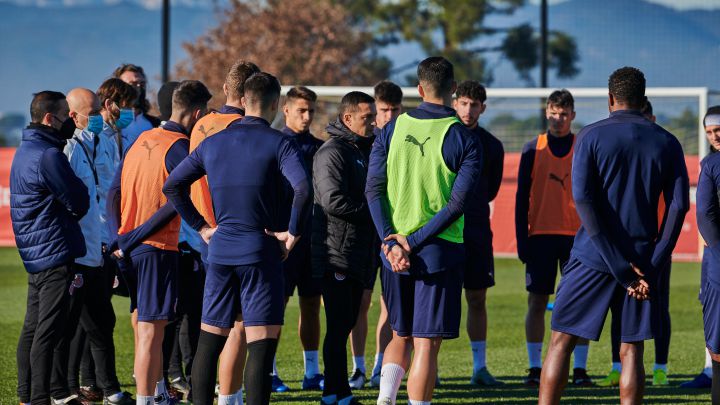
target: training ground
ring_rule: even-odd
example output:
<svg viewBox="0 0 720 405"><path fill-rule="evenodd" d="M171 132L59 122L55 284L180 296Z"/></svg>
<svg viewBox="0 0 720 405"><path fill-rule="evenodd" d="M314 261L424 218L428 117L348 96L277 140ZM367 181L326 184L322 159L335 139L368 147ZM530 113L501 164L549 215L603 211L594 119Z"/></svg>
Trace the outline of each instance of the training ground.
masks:
<svg viewBox="0 0 720 405"><path fill-rule="evenodd" d="M445 342L440 353L440 373L442 385L434 394L434 404L469 404L486 403L531 404L537 402L537 390L524 387L521 382L527 368L527 359L524 334L524 319L526 308L525 276L521 263L513 259L498 259L496 263L496 285L488 292L488 368L500 380L506 383L505 387L497 389L478 389L468 385L472 367L472 359L463 321L460 338ZM710 390L684 390L677 387L679 383L695 376L704 364L704 345L701 308L697 298L700 273L698 263L675 263L672 270L671 291L672 340L670 349L669 370L670 386L660 387L646 386L645 403L688 404L710 403ZM0 253L0 405L17 404L16 391L16 347L25 312L27 277L16 250L12 248L1 248ZM302 350L296 333L298 316L297 298L293 297L289 303L277 363L281 377L291 388L290 392L281 394L273 393L272 403L285 404L316 404L320 402L320 392L305 392L300 390L302 375ZM128 298L114 297L117 319L115 338L118 375L124 390L132 392L133 339L128 310ZM617 388L567 388L562 403L575 404L603 404L619 402ZM610 370L609 319L600 342L591 342L588 372L597 381ZM370 331L366 354L368 371L372 366L375 348L374 328L379 312L379 286L378 282L370 313ZM353 392L364 404L374 404L377 397L377 389L366 389ZM645 369L651 380L654 351L653 343L649 341L646 345ZM397 404L405 404L407 399L403 385ZM549 340L549 328L544 342ZM324 313L321 323L324 329Z"/></svg>

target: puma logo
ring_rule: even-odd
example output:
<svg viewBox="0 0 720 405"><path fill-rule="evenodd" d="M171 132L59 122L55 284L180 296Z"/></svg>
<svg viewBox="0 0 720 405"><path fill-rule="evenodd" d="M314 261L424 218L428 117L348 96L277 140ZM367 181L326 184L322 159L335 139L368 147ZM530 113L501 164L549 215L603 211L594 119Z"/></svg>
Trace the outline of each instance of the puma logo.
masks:
<svg viewBox="0 0 720 405"><path fill-rule="evenodd" d="M420 150L422 156L424 157L424 145L427 141L431 139L430 137L427 137L424 142L420 143L415 137L411 135L407 135L405 139L406 142L409 142L413 144L418 146Z"/></svg>
<svg viewBox="0 0 720 405"><path fill-rule="evenodd" d="M152 159L151 158L151 153L153 149L159 145L160 144L156 144L152 146L151 147L145 139L141 145L141 146L147 149L148 151L148 160Z"/></svg>
<svg viewBox="0 0 720 405"><path fill-rule="evenodd" d="M211 131L215 128L213 127L212 127L206 130L204 127L204 125L200 125L198 129L204 136L204 138L206 138L212 133Z"/></svg>
<svg viewBox="0 0 720 405"><path fill-rule="evenodd" d="M549 176L550 179L559 182L564 190L565 190L565 181L569 176L569 174L565 174L565 175L562 179L556 175L552 173L550 173Z"/></svg>

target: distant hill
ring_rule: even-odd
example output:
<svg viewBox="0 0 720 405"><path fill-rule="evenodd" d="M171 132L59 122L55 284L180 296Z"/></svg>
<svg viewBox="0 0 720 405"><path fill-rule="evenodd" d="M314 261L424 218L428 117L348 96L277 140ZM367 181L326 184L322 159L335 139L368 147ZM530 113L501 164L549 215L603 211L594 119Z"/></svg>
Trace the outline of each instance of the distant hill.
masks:
<svg viewBox="0 0 720 405"><path fill-rule="evenodd" d="M146 8L134 2L122 2L112 5L89 1L86 5L73 7L39 7L32 5L20 6L0 1L0 73L2 88L0 95L0 112L18 112L26 115L32 92L44 89L55 89L66 91L75 86L85 86L95 90L119 63L130 62L142 65L150 75L152 90L157 90L160 66L160 11ZM718 68L720 56L720 11L679 11L639 0L571 0L551 7L549 14L551 29L561 30L574 36L579 44L581 73L575 78L561 80L551 77L550 86L604 86L611 71L623 65L633 65L645 70L650 86L706 86L720 90L720 75ZM212 7L189 7L181 4L200 4L204 2L188 0L172 8L172 47L171 54L173 65L183 57L181 42L195 38L217 22ZM494 87L522 87L527 86L506 61L494 60ZM527 21L537 24L538 6L527 6L511 17L492 17L487 25L511 25ZM397 66L422 57L415 44L401 44L385 50ZM407 72L402 72L395 78L402 78Z"/></svg>

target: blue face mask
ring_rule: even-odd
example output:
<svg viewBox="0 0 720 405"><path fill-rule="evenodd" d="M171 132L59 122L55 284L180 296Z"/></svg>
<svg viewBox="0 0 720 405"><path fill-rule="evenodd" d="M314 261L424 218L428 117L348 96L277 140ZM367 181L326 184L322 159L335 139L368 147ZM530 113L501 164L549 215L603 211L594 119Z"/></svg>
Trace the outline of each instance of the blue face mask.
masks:
<svg viewBox="0 0 720 405"><path fill-rule="evenodd" d="M115 126L119 129L123 129L130 125L134 119L134 114L132 109L121 109L118 119L115 122Z"/></svg>
<svg viewBox="0 0 720 405"><path fill-rule="evenodd" d="M89 132L91 132L96 135L101 134L103 127L103 120L102 116L98 114L99 115L88 115L88 124L86 128Z"/></svg>

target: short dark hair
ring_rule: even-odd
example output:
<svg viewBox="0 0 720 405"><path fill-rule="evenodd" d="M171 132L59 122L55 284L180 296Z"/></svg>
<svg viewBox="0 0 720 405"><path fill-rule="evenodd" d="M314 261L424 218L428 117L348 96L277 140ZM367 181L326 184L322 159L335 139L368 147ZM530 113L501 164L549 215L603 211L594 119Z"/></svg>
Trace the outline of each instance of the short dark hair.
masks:
<svg viewBox="0 0 720 405"><path fill-rule="evenodd" d="M197 109L203 109L207 107L207 103L212 97L212 95L205 85L201 82L197 80L184 80L179 83L173 92L172 99L172 111L185 111Z"/></svg>
<svg viewBox="0 0 720 405"><path fill-rule="evenodd" d="M396 84L388 80L384 80L377 83L374 87L374 97L376 101L380 101L392 105L398 105L402 104L403 94L402 89Z"/></svg>
<svg viewBox="0 0 720 405"><path fill-rule="evenodd" d="M246 80L254 74L260 72L260 70L257 65L252 62L243 60L238 60L232 65L227 74L225 82L228 93L228 96L232 96L233 98L240 99L244 94L244 85Z"/></svg>
<svg viewBox="0 0 720 405"><path fill-rule="evenodd" d="M338 110L338 115L341 116L345 114L357 111L359 105L363 103L371 104L375 104L375 99L371 96L366 93L358 91L351 91L342 97Z"/></svg>
<svg viewBox="0 0 720 405"><path fill-rule="evenodd" d="M456 98L465 97L469 98L476 101L485 102L487 98L486 91L485 87L477 81L473 80L468 80L461 82L458 86L455 94Z"/></svg>
<svg viewBox="0 0 720 405"><path fill-rule="evenodd" d="M96 93L101 103L101 108L104 108L105 102L108 100L114 102L120 106L130 106L134 104L138 97L138 93L134 87L117 78L111 78L106 80L101 84Z"/></svg>
<svg viewBox="0 0 720 405"><path fill-rule="evenodd" d="M613 72L609 79L608 86L610 94L618 101L632 108L641 109L645 101L645 97L646 81L643 72L636 68L632 67L623 67Z"/></svg>
<svg viewBox="0 0 720 405"><path fill-rule="evenodd" d="M129 71L132 72L141 74L143 77L147 78L143 68L137 65L128 63L124 63L114 70L113 77L118 78L124 73Z"/></svg>
<svg viewBox="0 0 720 405"><path fill-rule="evenodd" d="M715 105L717 106L713 106L709 107L704 117L703 118L703 126L705 126L705 121L708 116L713 115L720 115L720 105Z"/></svg>
<svg viewBox="0 0 720 405"><path fill-rule="evenodd" d="M570 108L574 111L574 98L570 92L566 89L562 89L553 91L547 99L547 106L552 106L562 108Z"/></svg>
<svg viewBox="0 0 720 405"><path fill-rule="evenodd" d="M311 102L316 102L317 96L315 92L306 87L302 86L296 86L289 89L286 95L288 101L298 99L302 99Z"/></svg>
<svg viewBox="0 0 720 405"><path fill-rule="evenodd" d="M645 103L641 111L641 113L645 116L652 116L653 114L653 107L650 101L646 97L645 102Z"/></svg>
<svg viewBox="0 0 720 405"><path fill-rule="evenodd" d="M432 95L437 96L445 95L451 91L454 80L454 69L452 64L445 58L438 56L425 58L418 66L417 73L419 83L423 86L424 90Z"/></svg>
<svg viewBox="0 0 720 405"><path fill-rule="evenodd" d="M41 123L46 113L55 114L61 109L61 101L66 99L66 97L63 93L55 91L41 91L33 95L33 97L30 108L31 122L36 123Z"/></svg>
<svg viewBox="0 0 720 405"><path fill-rule="evenodd" d="M280 97L281 87L277 78L271 74L266 72L258 72L249 77L244 84L245 99L247 104L258 105L262 109L269 107L272 103Z"/></svg>
<svg viewBox="0 0 720 405"><path fill-rule="evenodd" d="M179 86L179 82L175 81L170 81L163 84L159 90L157 98L158 100L158 106L160 113L160 119L166 121L169 119L172 114L172 98L174 90Z"/></svg>

